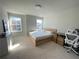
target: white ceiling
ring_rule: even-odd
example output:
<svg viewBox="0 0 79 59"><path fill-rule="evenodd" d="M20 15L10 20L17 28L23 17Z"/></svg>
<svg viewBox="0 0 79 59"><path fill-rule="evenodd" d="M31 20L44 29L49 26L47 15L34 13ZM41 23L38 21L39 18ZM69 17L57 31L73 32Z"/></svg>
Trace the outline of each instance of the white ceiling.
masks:
<svg viewBox="0 0 79 59"><path fill-rule="evenodd" d="M46 16L58 13L62 11L66 10L70 8L78 7L79 5L79 0L0 0L0 3L2 3L4 8L6 9L4 10L8 10L6 11L17 13L28 14L39 15L37 16L41 15L39 16L45 16L46 14ZM35 8L35 4L39 4L38 3L42 5L42 8L38 10Z"/></svg>

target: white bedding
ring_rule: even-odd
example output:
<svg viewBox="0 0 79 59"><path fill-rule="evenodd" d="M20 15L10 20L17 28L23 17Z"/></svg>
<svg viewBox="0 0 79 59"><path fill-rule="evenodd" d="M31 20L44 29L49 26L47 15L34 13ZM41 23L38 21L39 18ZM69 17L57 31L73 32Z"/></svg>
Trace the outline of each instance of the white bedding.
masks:
<svg viewBox="0 0 79 59"><path fill-rule="evenodd" d="M44 38L45 36L45 38L51 36L53 34L49 31L34 31L29 33L34 39L38 39L36 38L40 39Z"/></svg>

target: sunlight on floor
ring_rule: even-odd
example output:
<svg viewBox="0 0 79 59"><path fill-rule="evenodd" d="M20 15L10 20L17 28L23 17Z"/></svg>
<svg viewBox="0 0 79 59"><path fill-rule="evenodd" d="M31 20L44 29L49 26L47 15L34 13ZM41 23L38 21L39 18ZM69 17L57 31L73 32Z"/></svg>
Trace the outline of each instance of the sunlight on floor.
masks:
<svg viewBox="0 0 79 59"><path fill-rule="evenodd" d="M10 46L7 48L10 50L12 50L20 46L20 44L19 43L14 45L12 45L12 41L10 39Z"/></svg>

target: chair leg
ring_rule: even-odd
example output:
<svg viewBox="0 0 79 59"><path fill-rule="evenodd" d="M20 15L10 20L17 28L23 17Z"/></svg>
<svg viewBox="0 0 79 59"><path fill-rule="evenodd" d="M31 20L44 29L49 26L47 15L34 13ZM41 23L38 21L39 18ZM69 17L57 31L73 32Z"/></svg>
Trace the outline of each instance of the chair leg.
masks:
<svg viewBox="0 0 79 59"><path fill-rule="evenodd" d="M68 47L70 48L66 51L69 53L72 49L72 47Z"/></svg>
<svg viewBox="0 0 79 59"><path fill-rule="evenodd" d="M75 54L79 55L79 53L74 50L73 47L73 46L68 47L66 46L63 47L66 48L68 53L72 50Z"/></svg>
<svg viewBox="0 0 79 59"><path fill-rule="evenodd" d="M64 48L65 48L69 49L67 51L68 54L71 50L76 54L79 55L79 53L75 51L72 47L73 46L69 47L64 46Z"/></svg>
<svg viewBox="0 0 79 59"><path fill-rule="evenodd" d="M79 53L77 52L72 48L72 51L76 54L78 55Z"/></svg>
<svg viewBox="0 0 79 59"><path fill-rule="evenodd" d="M63 47L67 49L67 53L68 53L72 50L72 46L69 47L65 46Z"/></svg>

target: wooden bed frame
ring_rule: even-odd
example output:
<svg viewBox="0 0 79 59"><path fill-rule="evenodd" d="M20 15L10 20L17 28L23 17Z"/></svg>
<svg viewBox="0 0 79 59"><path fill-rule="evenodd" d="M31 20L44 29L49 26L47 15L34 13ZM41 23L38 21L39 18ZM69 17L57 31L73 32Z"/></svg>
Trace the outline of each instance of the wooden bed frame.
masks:
<svg viewBox="0 0 79 59"><path fill-rule="evenodd" d="M52 41L56 41L57 36L56 32L57 34L57 30L56 29L52 29L48 28L50 29L45 29L46 31L50 31L54 34L47 37L37 38L35 38L30 35L30 39L31 39L35 47L36 46L37 46L46 42L48 42L52 40Z"/></svg>
<svg viewBox="0 0 79 59"><path fill-rule="evenodd" d="M52 36L39 38L33 38L30 34L30 39L31 39L35 47L36 46L37 46L46 42L48 42L52 40Z"/></svg>

